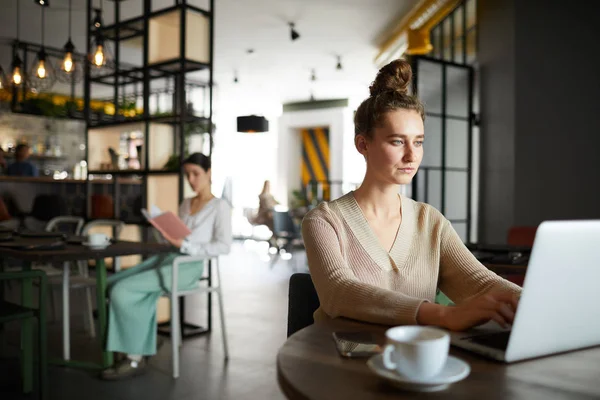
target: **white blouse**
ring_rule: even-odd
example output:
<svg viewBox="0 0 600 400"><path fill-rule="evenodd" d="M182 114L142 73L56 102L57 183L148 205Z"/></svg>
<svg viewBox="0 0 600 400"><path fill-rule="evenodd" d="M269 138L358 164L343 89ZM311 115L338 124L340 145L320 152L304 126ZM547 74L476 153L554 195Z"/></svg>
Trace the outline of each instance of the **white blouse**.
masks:
<svg viewBox="0 0 600 400"><path fill-rule="evenodd" d="M190 214L191 206L191 198L187 198L181 204L179 208L179 216L192 233L185 238L180 249L182 253L195 256L215 256L229 253L232 241L231 208L228 202L219 198L213 198L201 209L195 214Z"/></svg>

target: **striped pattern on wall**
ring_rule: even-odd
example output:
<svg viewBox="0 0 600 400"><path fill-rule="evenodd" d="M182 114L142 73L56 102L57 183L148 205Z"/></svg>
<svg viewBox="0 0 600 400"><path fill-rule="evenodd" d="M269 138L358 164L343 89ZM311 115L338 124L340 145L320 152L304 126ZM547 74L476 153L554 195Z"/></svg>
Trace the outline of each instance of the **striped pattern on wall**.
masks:
<svg viewBox="0 0 600 400"><path fill-rule="evenodd" d="M302 145L302 161L301 176L303 187L306 188L308 183L312 181L323 182L323 199L328 201L330 192L328 183L329 179L330 158L329 153L329 127L320 127L318 128L311 128L301 129ZM316 185L313 189L316 190Z"/></svg>

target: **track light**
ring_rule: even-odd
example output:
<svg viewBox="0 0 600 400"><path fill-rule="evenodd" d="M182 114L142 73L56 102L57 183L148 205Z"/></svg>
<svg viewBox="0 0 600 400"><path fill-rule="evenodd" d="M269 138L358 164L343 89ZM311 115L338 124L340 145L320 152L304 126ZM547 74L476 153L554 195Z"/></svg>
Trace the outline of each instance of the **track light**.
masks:
<svg viewBox="0 0 600 400"><path fill-rule="evenodd" d="M34 3L41 6L48 7L49 7L49 0L34 0Z"/></svg>
<svg viewBox="0 0 600 400"><path fill-rule="evenodd" d="M341 61L341 56L337 56L337 62L336 69L338 70L342 70L343 68Z"/></svg>
<svg viewBox="0 0 600 400"><path fill-rule="evenodd" d="M96 29L100 28L103 24L102 15L102 10L97 8L93 10L95 14L93 21L93 25Z"/></svg>
<svg viewBox="0 0 600 400"><path fill-rule="evenodd" d="M293 42L299 38L300 38L300 34L294 29L295 25L295 24L291 22L289 23L290 29L290 37Z"/></svg>

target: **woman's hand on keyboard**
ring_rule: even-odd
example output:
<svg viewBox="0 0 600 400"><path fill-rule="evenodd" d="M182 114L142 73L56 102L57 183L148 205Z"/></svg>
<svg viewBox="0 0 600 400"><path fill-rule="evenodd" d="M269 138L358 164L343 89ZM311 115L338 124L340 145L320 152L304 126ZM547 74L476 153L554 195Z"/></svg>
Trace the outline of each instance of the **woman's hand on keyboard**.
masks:
<svg viewBox="0 0 600 400"><path fill-rule="evenodd" d="M499 325L505 328L509 327L513 322L518 302L518 296L512 292L504 291L490 291L467 301L457 306L447 307L443 310L441 319L443 327L456 331L465 330L492 320L496 321Z"/></svg>

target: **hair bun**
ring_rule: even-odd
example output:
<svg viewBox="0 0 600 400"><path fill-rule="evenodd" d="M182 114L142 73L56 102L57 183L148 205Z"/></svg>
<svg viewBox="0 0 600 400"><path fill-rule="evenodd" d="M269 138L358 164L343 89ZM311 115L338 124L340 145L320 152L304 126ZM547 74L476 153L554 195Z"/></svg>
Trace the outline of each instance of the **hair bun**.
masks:
<svg viewBox="0 0 600 400"><path fill-rule="evenodd" d="M412 74L412 70L410 65L405 59L397 59L382 67L377 74L375 80L369 88L371 97L375 97L381 93L393 91L405 94L408 92L408 86L411 80Z"/></svg>

